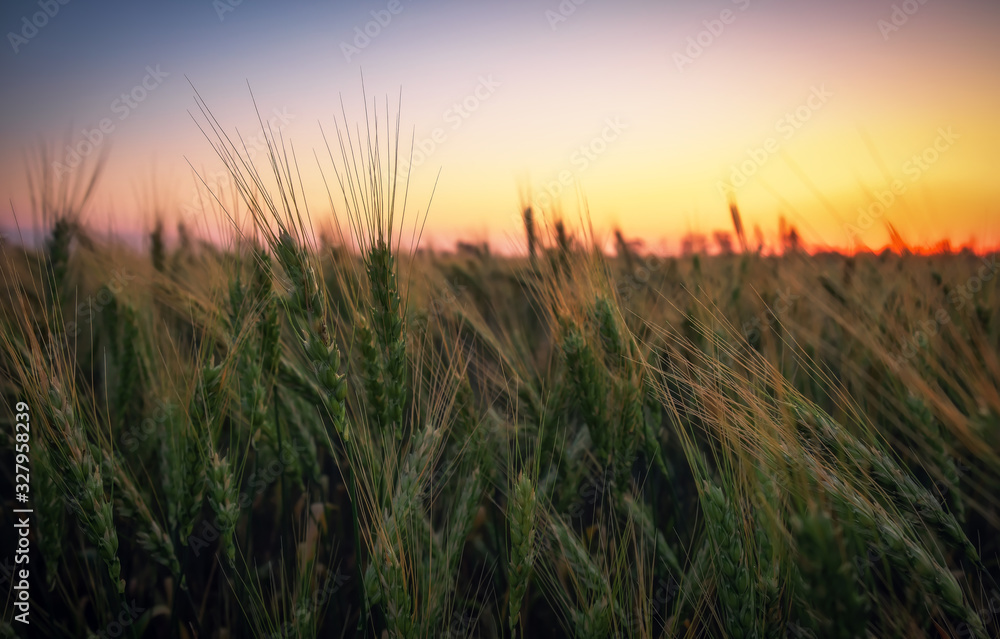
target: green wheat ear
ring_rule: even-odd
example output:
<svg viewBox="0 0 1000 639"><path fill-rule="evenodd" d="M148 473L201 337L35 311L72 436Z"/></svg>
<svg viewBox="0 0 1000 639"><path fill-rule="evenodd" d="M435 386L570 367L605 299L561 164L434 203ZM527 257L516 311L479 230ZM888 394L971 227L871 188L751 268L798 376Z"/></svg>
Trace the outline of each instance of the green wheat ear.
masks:
<svg viewBox="0 0 1000 639"><path fill-rule="evenodd" d="M588 427L593 444L595 455L602 466L611 461L613 442L611 429L608 420L607 396L610 386L606 368L600 364L593 350L580 330L571 326L563 338L562 349L566 361L569 384L573 398L580 410L583 418Z"/></svg>
<svg viewBox="0 0 1000 639"><path fill-rule="evenodd" d="M985 630L978 615L966 602L954 575L915 541L904 520L895 520L884 510L865 500L836 475L819 468L819 464L809 456L804 456L802 460L808 472L815 478L822 478L826 492L842 520L858 522L855 532L868 544L884 550L889 563L903 574L915 573L922 578L916 583L938 598L938 602L944 610L967 623L978 637L985 637Z"/></svg>
<svg viewBox="0 0 1000 639"><path fill-rule="evenodd" d="M511 534L511 540L509 574L509 596L508 615L509 627L512 637L516 636L520 623L520 613L535 557L535 523L537 503L535 488L527 475L522 471L514 484L512 497L509 504L508 517Z"/></svg>
<svg viewBox="0 0 1000 639"><path fill-rule="evenodd" d="M124 516L134 518L140 529L136 536L137 544L156 561L169 570L175 578L181 578L181 569L173 541L151 512L144 497L126 470L121 460L115 460L105 451L104 456L104 469L113 476L114 486L118 489L123 506L120 510Z"/></svg>
<svg viewBox="0 0 1000 639"><path fill-rule="evenodd" d="M208 502L215 516L219 532L220 546L231 565L235 559L236 549L234 533L239 513L237 502L237 488L234 473L227 458L222 458L216 450L210 455L206 476L206 483Z"/></svg>
<svg viewBox="0 0 1000 639"><path fill-rule="evenodd" d="M718 486L706 483L703 495L703 504L709 536L716 552L714 560L717 572L716 589L722 608L723 622L730 636L736 638L748 638L758 637L760 633L760 616L757 611L754 593L751 587L755 580L751 575L742 539L742 532L737 523L735 512L726 496Z"/></svg>
<svg viewBox="0 0 1000 639"><path fill-rule="evenodd" d="M273 288L273 274L270 256L262 250L254 248L254 270L253 287L264 307L259 325L260 350L262 354L262 371L267 376L268 386L273 381L281 351L281 321L278 313L279 307L278 297Z"/></svg>
<svg viewBox="0 0 1000 639"><path fill-rule="evenodd" d="M84 532L90 541L97 547L106 567L109 578L119 594L124 593L125 584L121 577L121 564L117 554L119 543L113 515L113 505L105 494L100 464L94 459L91 445L86 440L83 426L79 422L72 405L65 396L59 384L53 383L49 391L50 397L52 422L65 447L63 462L67 468L69 483L67 487L70 495L77 495L78 512Z"/></svg>
<svg viewBox="0 0 1000 639"><path fill-rule="evenodd" d="M376 359L382 374L381 384L384 395L381 404L381 411L378 417L383 429L393 429L397 440L403 440L403 418L407 391L406 338L403 320L400 312L401 304L396 282L395 259L389 246L380 237L364 256L372 299L370 318L373 339L369 345L373 350L364 352L366 359Z"/></svg>
<svg viewBox="0 0 1000 639"><path fill-rule="evenodd" d="M860 464L862 468L871 473L882 487L892 495L902 506L914 509L928 523L962 549L973 562L980 563L978 553L953 515L947 512L932 493L917 483L910 473L903 469L888 455L858 440L822 411L794 401L793 407L804 424L815 424L814 436L834 451L842 451Z"/></svg>

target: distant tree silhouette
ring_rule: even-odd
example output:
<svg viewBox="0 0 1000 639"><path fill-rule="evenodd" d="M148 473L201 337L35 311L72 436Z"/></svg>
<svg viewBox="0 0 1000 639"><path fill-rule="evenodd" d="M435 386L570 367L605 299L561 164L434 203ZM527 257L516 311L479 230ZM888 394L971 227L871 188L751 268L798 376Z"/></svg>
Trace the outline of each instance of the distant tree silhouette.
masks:
<svg viewBox="0 0 1000 639"><path fill-rule="evenodd" d="M681 239L681 251L684 256L689 256L693 254L702 254L706 252L707 240L704 234L696 233L688 233Z"/></svg>
<svg viewBox="0 0 1000 639"><path fill-rule="evenodd" d="M783 253L796 253L801 250L800 239L797 229L793 226L789 226L783 215L779 219L779 235L781 239Z"/></svg>
<svg viewBox="0 0 1000 639"><path fill-rule="evenodd" d="M719 250L719 253L723 255L731 255L733 252L732 238L730 233L720 230L718 230L713 233L713 238Z"/></svg>

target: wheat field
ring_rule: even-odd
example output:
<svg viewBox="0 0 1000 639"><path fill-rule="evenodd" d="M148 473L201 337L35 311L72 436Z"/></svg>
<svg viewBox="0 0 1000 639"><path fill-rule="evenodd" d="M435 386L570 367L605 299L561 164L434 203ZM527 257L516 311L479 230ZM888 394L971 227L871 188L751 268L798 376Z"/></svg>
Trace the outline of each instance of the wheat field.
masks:
<svg viewBox="0 0 1000 639"><path fill-rule="evenodd" d="M1000 332L995 253L807 253L792 243L778 255L752 248L715 255L658 256L620 243L616 256L604 254L592 232L525 205L523 257L496 256L485 250L446 255L416 248L425 203L415 204L395 172L402 149L388 117L331 138L327 179L338 222L333 237L315 233L311 218L323 203L304 201L294 156L279 138L268 137L268 159L253 165L208 113L208 135L235 181L235 204L207 204L231 222L224 242L166 242L159 224L142 250L92 233L82 218L101 165L72 185L55 185L43 167L34 172L34 214L46 223L46 242L36 249L7 241L2 248L0 381L4 398L4 459L18 455L14 413L30 411L32 637L707 637L919 638L1000 636L1000 509ZM13 463L2 472L3 549L16 547ZM4 566L4 636L13 636L17 575Z"/></svg>

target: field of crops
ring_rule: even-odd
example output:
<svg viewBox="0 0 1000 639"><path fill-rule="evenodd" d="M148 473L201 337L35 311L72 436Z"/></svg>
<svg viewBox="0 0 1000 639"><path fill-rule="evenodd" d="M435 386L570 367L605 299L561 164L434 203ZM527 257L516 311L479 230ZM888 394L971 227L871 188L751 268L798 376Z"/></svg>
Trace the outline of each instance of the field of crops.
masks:
<svg viewBox="0 0 1000 639"><path fill-rule="evenodd" d="M270 162L251 166L222 134L214 141L239 191L227 242L166 244L158 226L142 251L96 236L80 220L89 198L88 180L59 187L37 172L35 215L48 225L46 243L35 251L7 241L0 252L2 279L0 374L3 396L2 547L3 633L12 636L19 568L30 568L31 634L54 637L711 637L920 638L1000 636L1000 318L996 255L880 253L856 255L742 252L667 258L628 248L605 256L589 231L525 208L524 257L415 251L421 213L393 176L395 145L371 134L334 140L329 186L348 203L336 206L342 236L317 239L289 151L271 138ZM15 460L30 466L30 563L14 565L17 532ZM30 438L17 439L17 413L30 414Z"/></svg>

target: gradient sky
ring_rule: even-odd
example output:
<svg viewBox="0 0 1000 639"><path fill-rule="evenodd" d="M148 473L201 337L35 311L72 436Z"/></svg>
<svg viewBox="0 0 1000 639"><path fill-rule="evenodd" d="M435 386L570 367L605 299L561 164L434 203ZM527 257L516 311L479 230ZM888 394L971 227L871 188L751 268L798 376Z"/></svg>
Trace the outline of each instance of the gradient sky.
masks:
<svg viewBox="0 0 1000 639"><path fill-rule="evenodd" d="M402 100L402 129L432 152L410 171L412 212L424 208L439 168L441 175L424 234L435 246L448 247L457 238L489 240L501 251L519 236L519 191L527 184L544 210L554 201L574 221L583 197L597 229L604 234L616 224L651 247L675 249L683 233L731 229L723 185L731 185L749 233L756 224L771 239L783 214L809 245L850 248L857 242L879 248L889 240L882 221L890 221L910 244L928 246L942 239L984 247L1000 244L1000 2L930 0L613 2L609 0L344 2L240 0L183 0L172 2L18 1L0 7L0 75L4 94L0 116L0 192L11 202L0 214L0 227L31 223L25 177L25 155L48 143L79 145L85 131L111 123L97 150L111 149L100 192L87 213L91 227L129 232L149 227L150 212L138 196L155 182L172 220L213 233L205 215L190 211L198 193L192 165L212 184L222 166L189 113L198 115L192 84L227 130L251 137L259 131L248 82L263 117L296 146L315 218L331 214L311 151L326 157L319 126L330 134L339 120L342 95L351 125L362 120L361 71L369 98ZM129 107L120 98L144 82L153 87ZM367 42L354 37L376 18L386 21ZM562 178L562 199L552 195Z"/></svg>

